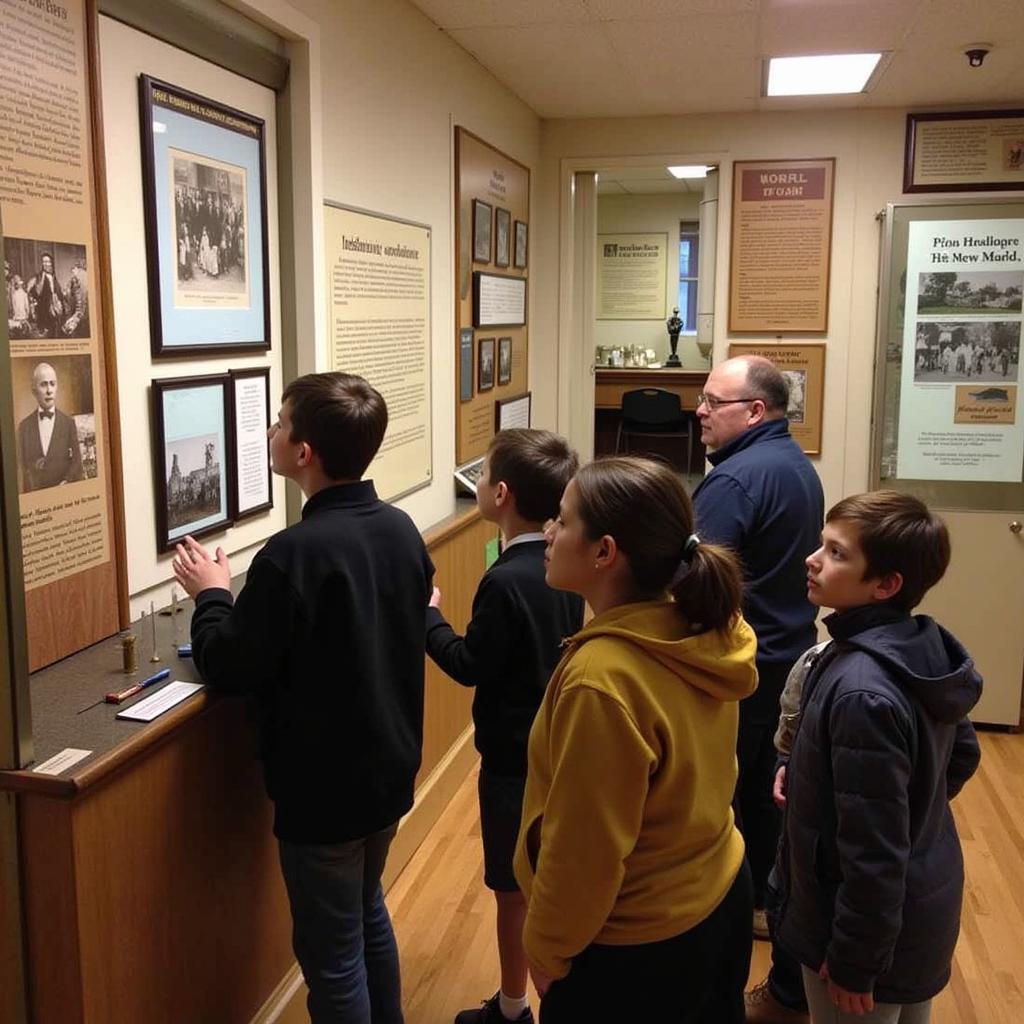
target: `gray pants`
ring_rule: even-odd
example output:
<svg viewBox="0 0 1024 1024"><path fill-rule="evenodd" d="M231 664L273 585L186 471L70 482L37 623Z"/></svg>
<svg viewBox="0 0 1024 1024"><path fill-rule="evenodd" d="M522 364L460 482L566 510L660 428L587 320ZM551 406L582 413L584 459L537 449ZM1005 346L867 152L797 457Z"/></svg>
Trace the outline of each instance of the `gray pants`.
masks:
<svg viewBox="0 0 1024 1024"><path fill-rule="evenodd" d="M930 1018L931 1000L910 1004L876 1003L872 1013L859 1016L841 1012L830 1000L826 983L817 973L803 965L802 974L812 1024L927 1024Z"/></svg>

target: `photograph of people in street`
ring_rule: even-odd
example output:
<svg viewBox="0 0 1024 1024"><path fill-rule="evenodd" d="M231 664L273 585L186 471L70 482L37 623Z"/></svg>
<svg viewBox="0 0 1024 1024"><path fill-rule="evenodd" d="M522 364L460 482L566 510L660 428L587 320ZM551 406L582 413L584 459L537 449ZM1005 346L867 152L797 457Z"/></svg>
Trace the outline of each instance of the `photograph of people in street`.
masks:
<svg viewBox="0 0 1024 1024"><path fill-rule="evenodd" d="M1021 321L962 321L958 322L918 322L916 332L914 382L942 381L1017 381L1018 375Z"/></svg>

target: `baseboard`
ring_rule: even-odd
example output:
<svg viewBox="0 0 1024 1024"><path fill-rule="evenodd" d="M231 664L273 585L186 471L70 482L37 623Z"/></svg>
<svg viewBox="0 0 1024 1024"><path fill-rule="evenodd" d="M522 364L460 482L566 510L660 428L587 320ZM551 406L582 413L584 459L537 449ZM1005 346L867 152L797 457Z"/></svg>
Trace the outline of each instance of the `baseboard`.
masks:
<svg viewBox="0 0 1024 1024"><path fill-rule="evenodd" d="M382 881L385 892L389 889L445 809L474 766L478 755L473 744L473 729L470 725L456 741L417 791L412 809L402 820L390 850ZM295 962L249 1024L286 1024L309 1019L305 1015L305 987L299 966Z"/></svg>

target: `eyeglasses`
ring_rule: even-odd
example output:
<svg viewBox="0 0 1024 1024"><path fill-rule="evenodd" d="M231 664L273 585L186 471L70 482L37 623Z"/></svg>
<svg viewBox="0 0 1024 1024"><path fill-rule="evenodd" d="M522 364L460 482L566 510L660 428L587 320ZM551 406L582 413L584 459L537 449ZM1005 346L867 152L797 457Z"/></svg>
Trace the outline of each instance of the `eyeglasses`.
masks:
<svg viewBox="0 0 1024 1024"><path fill-rule="evenodd" d="M725 405L757 401L761 399L752 397L748 397L733 399L721 399L700 392L697 396L697 408L701 405L706 405L708 409L713 411L719 407Z"/></svg>

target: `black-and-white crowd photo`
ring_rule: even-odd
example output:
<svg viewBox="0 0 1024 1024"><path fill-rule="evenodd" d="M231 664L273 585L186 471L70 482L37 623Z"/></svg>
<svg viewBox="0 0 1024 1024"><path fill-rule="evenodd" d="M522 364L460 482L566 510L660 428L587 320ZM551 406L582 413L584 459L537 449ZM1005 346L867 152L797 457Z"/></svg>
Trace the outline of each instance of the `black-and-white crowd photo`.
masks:
<svg viewBox="0 0 1024 1024"><path fill-rule="evenodd" d="M41 240L7 237L4 243L4 269L9 335L12 340L87 338L90 332L85 246Z"/></svg>
<svg viewBox="0 0 1024 1024"><path fill-rule="evenodd" d="M172 158L173 165L175 262L178 295L199 292L240 295L248 291L245 242L247 230L245 220L246 186L245 169L221 164L215 165L176 153Z"/></svg>
<svg viewBox="0 0 1024 1024"><path fill-rule="evenodd" d="M916 332L914 382L940 381L945 382L979 380L992 381L1018 380L1021 321L965 321L961 322L918 322Z"/></svg>

